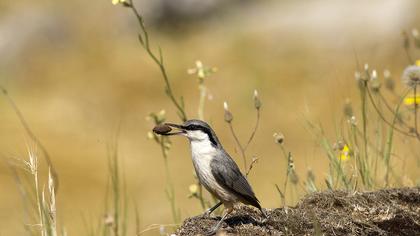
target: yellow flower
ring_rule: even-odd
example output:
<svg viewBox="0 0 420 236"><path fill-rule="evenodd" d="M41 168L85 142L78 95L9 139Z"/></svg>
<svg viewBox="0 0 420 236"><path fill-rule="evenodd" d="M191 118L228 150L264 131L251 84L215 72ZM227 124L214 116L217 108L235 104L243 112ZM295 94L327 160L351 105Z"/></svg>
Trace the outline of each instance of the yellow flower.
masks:
<svg viewBox="0 0 420 236"><path fill-rule="evenodd" d="M420 104L420 95L415 96L417 97L412 96L406 97L404 100L404 104L408 106L416 104Z"/></svg>
<svg viewBox="0 0 420 236"><path fill-rule="evenodd" d="M154 139L155 137L155 135L150 131L148 132L147 133L147 138L150 139Z"/></svg>
<svg viewBox="0 0 420 236"><path fill-rule="evenodd" d="M346 144L340 152L340 157L339 155L340 160L345 161L349 159L350 157L350 149L348 145Z"/></svg>
<svg viewBox="0 0 420 236"><path fill-rule="evenodd" d="M420 66L420 60L417 60L416 62L416 66Z"/></svg>
<svg viewBox="0 0 420 236"><path fill-rule="evenodd" d="M198 185L196 184L191 184L189 187L190 194L193 195L197 194L198 192Z"/></svg>

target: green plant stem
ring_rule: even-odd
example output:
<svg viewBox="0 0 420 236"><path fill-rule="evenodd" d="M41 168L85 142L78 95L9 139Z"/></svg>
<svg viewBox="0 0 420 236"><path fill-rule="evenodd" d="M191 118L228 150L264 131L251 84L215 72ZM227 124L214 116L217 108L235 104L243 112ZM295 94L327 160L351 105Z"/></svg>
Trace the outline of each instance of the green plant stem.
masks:
<svg viewBox="0 0 420 236"><path fill-rule="evenodd" d="M368 149L367 126L367 107L366 90L368 89L367 82L368 81L363 81L363 86L361 90L362 109L362 118L363 136L364 150L364 154L367 161L368 158Z"/></svg>
<svg viewBox="0 0 420 236"><path fill-rule="evenodd" d="M204 120L204 115L205 99L207 94L207 90L203 82L200 82L199 84L199 88L200 96L199 100L198 115L199 119Z"/></svg>
<svg viewBox="0 0 420 236"><path fill-rule="evenodd" d="M382 126L381 119L378 114L377 127L376 134L376 138L377 138L375 147L379 150L376 153L373 165L374 166L373 169L374 173L373 174L373 179L376 180L377 172L377 166L379 157L381 152L383 140L382 135L383 137L382 130ZM378 102L378 107L379 111L382 111L381 100L380 101L380 96L379 94L377 98Z"/></svg>
<svg viewBox="0 0 420 236"><path fill-rule="evenodd" d="M418 108L417 99L417 84L415 84L413 89L414 103L414 130L416 135L419 140L420 140L420 135L418 131L418 125L417 112Z"/></svg>
<svg viewBox="0 0 420 236"><path fill-rule="evenodd" d="M141 31L138 36L139 36L139 41L153 61L157 64L160 70L165 83L165 92L177 109L177 113L181 120L185 122L187 120L187 116L185 111L184 104L182 96L179 101L176 99L174 94L165 68L161 50L159 47L159 57L151 51L149 40L149 36L145 26L143 18L138 11L134 5L132 0L129 0L129 7L133 12L139 24Z"/></svg>
<svg viewBox="0 0 420 236"><path fill-rule="evenodd" d="M205 202L203 197L203 193L202 186L200 183L197 183L199 187L199 199L201 206L203 210L206 210L206 207Z"/></svg>
<svg viewBox="0 0 420 236"><path fill-rule="evenodd" d="M407 57L408 61L411 65L414 64L414 61L411 56L408 48L406 47L404 47L404 50Z"/></svg>
<svg viewBox="0 0 420 236"><path fill-rule="evenodd" d="M164 144L164 140L162 140L166 137L161 137L160 139L160 143L162 154L164 158L164 164L166 179L167 184L166 193L171 206L171 211L174 223L179 223L180 219L176 208L175 197L175 193L171 178L169 167L168 158L165 148Z"/></svg>
<svg viewBox="0 0 420 236"><path fill-rule="evenodd" d="M384 159L386 167L385 182L385 187L388 187L389 185L390 162L391 153L392 149L393 137L394 126L397 120L397 116L394 116L393 120L390 127L389 127L384 154ZM404 99L410 90L408 88L401 98L396 107L395 112L397 114Z"/></svg>

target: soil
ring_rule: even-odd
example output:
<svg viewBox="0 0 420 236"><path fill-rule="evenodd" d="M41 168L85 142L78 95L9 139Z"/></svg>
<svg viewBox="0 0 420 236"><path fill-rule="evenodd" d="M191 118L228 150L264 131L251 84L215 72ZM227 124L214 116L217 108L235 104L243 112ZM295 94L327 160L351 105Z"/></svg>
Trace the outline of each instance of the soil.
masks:
<svg viewBox="0 0 420 236"><path fill-rule="evenodd" d="M257 209L240 204L224 221L217 235L336 235L407 235L411 236L420 235L420 187L414 188L386 189L373 192L356 192L350 193L342 191L329 191L313 193L305 197L294 207L290 207L271 209L264 209L269 217L265 220ZM218 221L221 217L210 217L196 216L185 220L181 227L176 231L175 235L205 235Z"/></svg>

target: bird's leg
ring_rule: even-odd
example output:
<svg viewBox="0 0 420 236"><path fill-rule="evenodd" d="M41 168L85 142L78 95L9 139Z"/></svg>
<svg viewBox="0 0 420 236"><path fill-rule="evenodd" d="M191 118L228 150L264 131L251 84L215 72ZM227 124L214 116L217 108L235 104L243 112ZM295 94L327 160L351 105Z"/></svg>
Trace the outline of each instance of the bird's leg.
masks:
<svg viewBox="0 0 420 236"><path fill-rule="evenodd" d="M222 205L222 202L221 201L219 202L215 205L207 210L203 213L203 216L206 217L210 216L210 214L220 206Z"/></svg>
<svg viewBox="0 0 420 236"><path fill-rule="evenodd" d="M222 222L224 221L228 214L229 214L233 211L233 207L227 207L229 208L225 208L223 215L221 219L211 230L207 232L207 235L213 235L217 232L220 227Z"/></svg>
<svg viewBox="0 0 420 236"><path fill-rule="evenodd" d="M264 218L262 221L262 223L266 223L268 220L268 216L264 211L262 208L260 210Z"/></svg>

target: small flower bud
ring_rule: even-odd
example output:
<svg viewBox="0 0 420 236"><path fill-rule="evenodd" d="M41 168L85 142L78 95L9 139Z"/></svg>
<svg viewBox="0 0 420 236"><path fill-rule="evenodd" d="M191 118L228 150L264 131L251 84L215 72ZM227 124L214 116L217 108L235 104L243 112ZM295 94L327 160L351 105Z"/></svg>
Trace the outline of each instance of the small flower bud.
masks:
<svg viewBox="0 0 420 236"><path fill-rule="evenodd" d="M394 91L395 87L395 81L392 79L391 74L389 70L385 70L383 74L384 74L384 80L385 88L391 91Z"/></svg>
<svg viewBox="0 0 420 236"><path fill-rule="evenodd" d="M259 97L258 92L257 90L254 90L254 107L258 110L260 109L262 104L261 105L261 101Z"/></svg>
<svg viewBox="0 0 420 236"><path fill-rule="evenodd" d="M229 123L233 120L233 116L231 112L229 110L227 102L225 101L223 105L224 105L224 118L227 123Z"/></svg>
<svg viewBox="0 0 420 236"><path fill-rule="evenodd" d="M379 79L378 78L377 71L375 70L372 71L371 80Z"/></svg>
<svg viewBox="0 0 420 236"><path fill-rule="evenodd" d="M364 87L365 79L366 81L365 77L362 76L360 72L356 71L354 75L356 81L358 86L360 89Z"/></svg>
<svg viewBox="0 0 420 236"><path fill-rule="evenodd" d="M357 125L357 121L355 116L352 116L348 121L351 125L356 126Z"/></svg>
<svg viewBox="0 0 420 236"><path fill-rule="evenodd" d="M380 82L378 78L377 71L375 70L373 70L371 76L370 85L374 93L375 92L379 92L381 86Z"/></svg>
<svg viewBox="0 0 420 236"><path fill-rule="evenodd" d="M366 64L364 64L364 68L365 72L368 72L369 70L369 66L366 62Z"/></svg>

